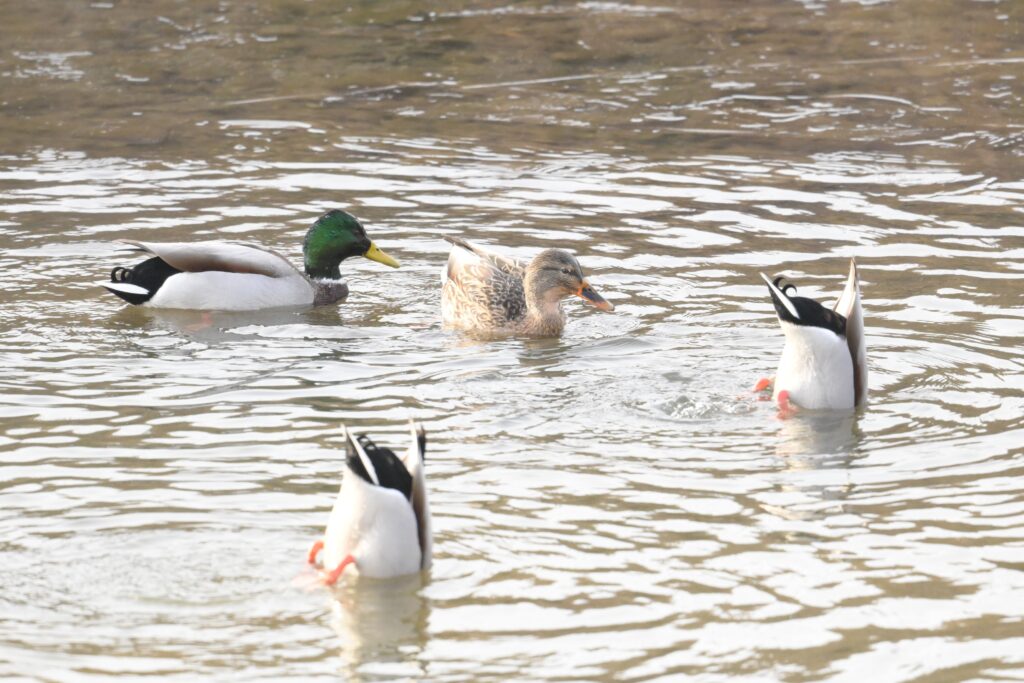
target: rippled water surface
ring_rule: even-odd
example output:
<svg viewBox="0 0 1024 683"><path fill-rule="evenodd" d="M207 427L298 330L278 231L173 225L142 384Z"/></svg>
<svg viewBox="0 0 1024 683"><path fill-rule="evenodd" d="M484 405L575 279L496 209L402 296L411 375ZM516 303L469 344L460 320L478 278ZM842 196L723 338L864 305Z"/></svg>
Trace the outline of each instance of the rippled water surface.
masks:
<svg viewBox="0 0 1024 683"><path fill-rule="evenodd" d="M1019 680L1024 673L1024 173L1024 7L1018 2L879 2L479 3L355 3L66 3L46 1L0 7L0 452L0 678L50 681L323 679L522 680ZM123 260L112 241L230 238L262 242L299 261L303 231L320 211L347 207L403 266L397 272L361 259L342 264L353 294L342 307L243 314L156 313L128 308L93 284ZM400 445L410 416L427 424L436 556L431 575L328 591L311 587L303 553L324 525L340 479L342 423ZM574 249L598 290L618 307L612 315L568 303L570 322L562 339L474 341L439 326L439 277L451 233L527 256L548 245ZM867 322L871 401L860 414L806 414L784 421L749 392L756 378L773 373L783 341L758 271L787 272L810 296L836 297L850 257L859 260Z"/></svg>

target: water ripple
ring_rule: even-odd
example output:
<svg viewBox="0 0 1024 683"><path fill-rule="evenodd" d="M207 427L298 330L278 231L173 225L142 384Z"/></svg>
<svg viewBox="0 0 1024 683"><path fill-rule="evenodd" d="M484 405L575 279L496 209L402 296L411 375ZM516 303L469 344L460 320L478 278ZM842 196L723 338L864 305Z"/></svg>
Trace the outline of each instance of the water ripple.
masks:
<svg viewBox="0 0 1024 683"><path fill-rule="evenodd" d="M86 36L108 35L110 50L88 49L78 32L55 54L50 13L28 7L0 28L13 50L0 69L10 121L0 162L0 363L0 548L5 566L0 676L76 680L158 676L163 680L345 679L828 679L1008 678L1024 667L1019 606L1024 598L1024 492L1020 211L1019 48L1005 6L917 7L920 2L820 4L809 0L723 16L717 3L523 5L429 11L405 2L332 14L322 7L181 8L165 2L144 16L99 2L65 11ZM270 245L297 263L310 218L339 205L359 214L373 238L403 263L395 272L360 259L343 264L353 294L339 308L242 314L130 311L92 284L124 260L115 239L242 239ZM436 558L429 578L312 591L303 553L322 528L342 471L341 424L402 444L409 417L426 422ZM549 245L574 249L593 284L618 308L611 316L568 301L569 326L560 340L474 340L440 328L438 277L448 249L442 235L462 235L524 258ZM786 272L806 295L833 300L852 256L859 260L866 314L872 398L858 414L805 414L784 420L750 388L774 370L783 339L757 272ZM309 44L302 22L314 22L338 40ZM114 15L133 31L114 40L103 26Z"/></svg>

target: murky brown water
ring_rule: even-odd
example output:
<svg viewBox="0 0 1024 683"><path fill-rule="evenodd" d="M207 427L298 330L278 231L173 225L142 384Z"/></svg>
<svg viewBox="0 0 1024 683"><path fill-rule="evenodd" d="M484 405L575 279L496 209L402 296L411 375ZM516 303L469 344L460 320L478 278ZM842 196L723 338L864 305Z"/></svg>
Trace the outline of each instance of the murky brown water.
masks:
<svg viewBox="0 0 1024 683"><path fill-rule="evenodd" d="M180 3L10 3L0 8L0 342L4 367L0 405L0 678L65 681L314 679L535 680L776 680L925 681L1018 679L1024 672L1024 309L1024 5L1012 2L751 2L512 4L400 3ZM130 311L89 283L109 273L118 237L170 240L219 236L262 241L298 258L304 226L327 207L349 207L404 267L346 262L354 296L341 308L214 317ZM296 586L305 550L324 524L340 476L339 424L399 439L409 416L427 423L437 558L430 576L330 595ZM573 248L618 312L600 315L575 303L562 340L474 342L439 328L439 277L450 232L523 253L553 244ZM835 295L851 255L862 265L872 398L861 416L806 416L783 422L747 391L758 377L772 373L783 342L757 271L788 271L812 295Z"/></svg>

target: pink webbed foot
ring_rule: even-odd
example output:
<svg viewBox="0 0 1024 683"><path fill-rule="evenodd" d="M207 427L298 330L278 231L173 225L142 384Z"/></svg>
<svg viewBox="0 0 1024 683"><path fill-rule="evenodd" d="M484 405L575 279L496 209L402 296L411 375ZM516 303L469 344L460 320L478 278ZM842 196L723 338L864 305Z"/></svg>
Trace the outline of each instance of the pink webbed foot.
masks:
<svg viewBox="0 0 1024 683"><path fill-rule="evenodd" d="M790 393L787 389L779 392L776 398L779 410L778 417L781 419L785 419L791 417L798 411L798 407L790 401Z"/></svg>
<svg viewBox="0 0 1024 683"><path fill-rule="evenodd" d="M213 322L213 317L209 311L202 311L198 322L187 325L183 328L187 332L197 332L205 329L211 326Z"/></svg>
<svg viewBox="0 0 1024 683"><path fill-rule="evenodd" d="M333 585L338 579L348 565L355 562L355 558L351 555L347 555L333 570L324 574L323 579L324 583L329 586Z"/></svg>
<svg viewBox="0 0 1024 683"><path fill-rule="evenodd" d="M316 559L319 553L322 549L324 545L323 539L319 539L313 543L308 552L307 559L307 563L312 565L316 563Z"/></svg>
<svg viewBox="0 0 1024 683"><path fill-rule="evenodd" d="M754 387L753 392L756 393L763 394L759 398L759 400L769 400L770 396L763 393L771 389L774 379L772 378L760 378Z"/></svg>

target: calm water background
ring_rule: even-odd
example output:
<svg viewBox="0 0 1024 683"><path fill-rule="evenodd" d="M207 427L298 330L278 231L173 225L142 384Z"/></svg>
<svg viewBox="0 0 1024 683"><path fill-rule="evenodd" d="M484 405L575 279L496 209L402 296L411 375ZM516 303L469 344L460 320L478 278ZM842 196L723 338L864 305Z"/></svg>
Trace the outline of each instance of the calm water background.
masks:
<svg viewBox="0 0 1024 683"><path fill-rule="evenodd" d="M1020 680L1024 673L1024 309L1024 4L920 0L894 2L464 3L385 3L228 2L70 3L43 0L0 7L0 451L0 676L7 680L379 680L823 680L877 681ZM111 240L240 238L266 243L299 260L302 232L319 211L348 207L404 266L396 272L363 260L343 264L354 294L341 308L240 315L155 314L126 308L92 284L120 262ZM341 423L402 444L408 417L427 423L437 557L431 576L330 594L304 585L303 554L326 520L343 464L336 437ZM571 247L617 312L604 315L570 302L571 321L561 340L475 342L439 328L439 270L447 255L441 234L459 234L527 256L543 246ZM808 295L835 298L850 256L862 265L872 400L860 416L818 415L783 421L748 393L756 378L772 373L783 341L757 271L788 272Z"/></svg>

